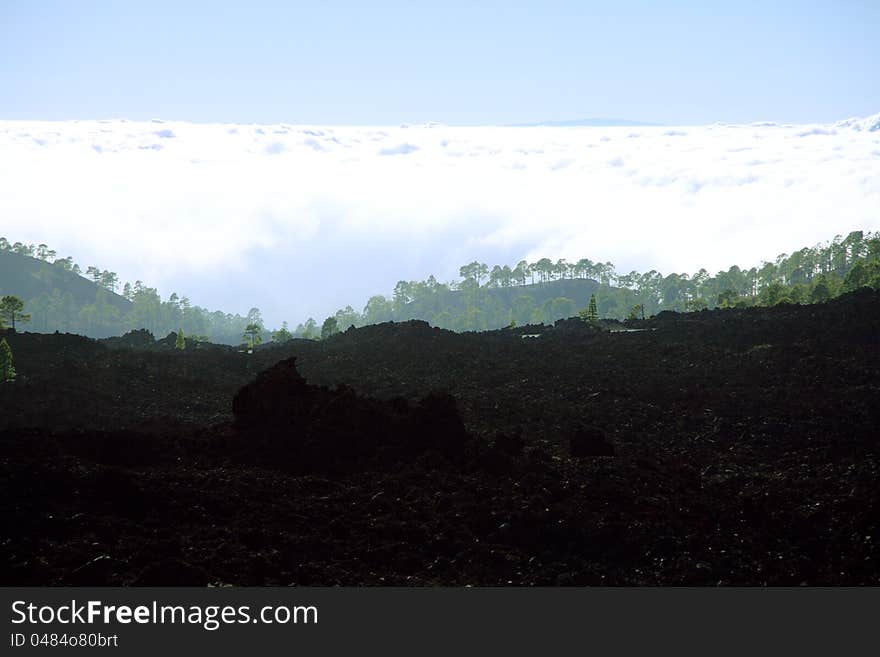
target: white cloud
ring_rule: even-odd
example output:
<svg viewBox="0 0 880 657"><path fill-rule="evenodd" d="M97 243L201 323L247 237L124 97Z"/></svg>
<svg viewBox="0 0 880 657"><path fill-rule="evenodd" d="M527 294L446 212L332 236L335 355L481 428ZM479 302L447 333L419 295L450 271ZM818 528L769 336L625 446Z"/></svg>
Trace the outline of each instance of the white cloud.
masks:
<svg viewBox="0 0 880 657"><path fill-rule="evenodd" d="M394 155L399 155L401 154L405 155L417 151L419 147L408 143L404 143L393 147L380 149L378 154L383 156Z"/></svg>
<svg viewBox="0 0 880 657"><path fill-rule="evenodd" d="M257 304L272 323L322 316L348 303L359 308L371 293L388 293L399 278L454 277L460 264L475 259L495 263L542 257L614 261L619 270L714 271L735 264L746 265L859 228L880 230L880 115L828 125L716 125L669 128L575 127L353 127L225 125L114 121L44 122L0 121L0 233L13 240L50 243L61 254L117 271L124 280L143 279L166 294L176 290L202 305L241 313Z"/></svg>

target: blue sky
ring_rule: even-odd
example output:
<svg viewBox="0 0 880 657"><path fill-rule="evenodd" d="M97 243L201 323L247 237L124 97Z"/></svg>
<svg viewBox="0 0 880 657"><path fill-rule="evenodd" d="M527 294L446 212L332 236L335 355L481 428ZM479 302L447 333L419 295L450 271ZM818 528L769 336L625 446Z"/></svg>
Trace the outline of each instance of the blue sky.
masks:
<svg viewBox="0 0 880 657"><path fill-rule="evenodd" d="M160 118L201 122L367 124L437 121L453 124L504 124L607 116L672 124L760 121L823 122L880 112L880 89L876 65L880 57L880 1L836 0L829 2L491 2L167 2L41 2L0 0L0 119Z"/></svg>

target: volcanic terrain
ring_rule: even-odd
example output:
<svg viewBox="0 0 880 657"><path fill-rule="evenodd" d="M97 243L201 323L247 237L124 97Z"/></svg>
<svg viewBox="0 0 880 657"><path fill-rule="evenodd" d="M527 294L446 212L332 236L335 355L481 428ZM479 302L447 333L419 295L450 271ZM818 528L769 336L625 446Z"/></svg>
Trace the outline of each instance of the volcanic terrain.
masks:
<svg viewBox="0 0 880 657"><path fill-rule="evenodd" d="M20 376L0 389L0 572L5 585L844 585L880 585L880 464L880 291L862 290L825 304L662 314L634 325L606 324L599 331L578 320L481 333L454 334L417 321L352 329L321 342L297 340L244 353L214 344L174 350L174 335L155 341L143 332L101 341L70 335L5 332Z"/></svg>

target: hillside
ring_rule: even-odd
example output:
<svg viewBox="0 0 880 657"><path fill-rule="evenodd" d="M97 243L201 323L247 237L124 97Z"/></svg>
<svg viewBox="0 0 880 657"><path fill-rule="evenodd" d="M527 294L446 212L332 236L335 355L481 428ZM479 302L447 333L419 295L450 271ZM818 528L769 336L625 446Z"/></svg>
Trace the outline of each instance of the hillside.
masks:
<svg viewBox="0 0 880 657"><path fill-rule="evenodd" d="M388 323L351 330L323 341L297 340L248 353L207 345L176 351L170 340L144 348L71 336L6 332L20 376L0 389L0 519L18 530L0 545L0 577L9 584L289 584L698 585L878 585L879 488L880 292L863 289L822 304L723 309L686 314L664 312L626 332L596 332L580 321L560 321L555 326L456 334L418 322Z"/></svg>
<svg viewBox="0 0 880 657"><path fill-rule="evenodd" d="M259 310L253 307L246 317L220 312L213 312L190 303L189 298L172 293L164 302L155 288L149 287L138 281L121 285L115 272L101 270L96 267L86 268L95 281L79 276L80 267L69 257L50 261L56 254L45 245L36 246L18 243L12 244L5 238L0 237L0 294L15 295L25 301L25 312L31 315L31 322L24 327L33 331L48 333L57 331L75 333L96 338L119 336L130 331L145 329L160 337L179 330L202 341L212 340L217 343L240 344L245 326L252 322L261 322ZM114 293L120 286L124 295Z"/></svg>
<svg viewBox="0 0 880 657"><path fill-rule="evenodd" d="M241 345L245 328L252 324L262 327L263 341L292 337L314 339L348 328L394 321L423 320L437 327L461 332L497 329L514 325L547 324L578 315L595 295L599 317L618 320L649 317L665 310L690 311L718 307L770 306L782 303L819 303L861 287L880 288L880 234L854 230L825 243L799 249L747 270L734 266L713 275L702 269L692 275L652 271L618 274L611 262L595 262L586 258L573 262L543 258L530 263L524 260L512 265L489 265L475 261L460 267L461 280L441 283L433 275L424 280L398 281L391 296L373 295L360 311L348 305L321 322L310 318L289 331L285 322L277 332L264 326L260 310L254 306L244 317L194 306L186 296L171 295L163 301L156 290L138 281L122 285L123 297L109 293L119 285L116 273L89 267L89 272L100 285L81 290L88 280L70 277L75 267L69 257L51 264L27 256L54 253L45 246L22 245L0 238L0 253L19 288L40 294L29 299L25 293L26 311L34 317L29 329L42 332L64 331L96 337L120 336L132 330L145 329L160 337L179 330L202 341ZM77 297L65 289L68 282L81 288ZM61 287L53 287L56 271L62 275Z"/></svg>
<svg viewBox="0 0 880 657"><path fill-rule="evenodd" d="M131 302L121 296L110 291L62 266L8 250L0 249L0 295L14 295L24 300L32 313L36 306L38 315L45 301L55 296L67 299L77 310L95 303L97 296L102 296L104 302L120 313L127 313L131 308ZM43 318L37 317L36 322Z"/></svg>
<svg viewBox="0 0 880 657"><path fill-rule="evenodd" d="M361 313L350 307L339 310L334 317L339 328L413 319L426 321L434 326L457 331L497 329L511 325L546 324L574 316L585 307L594 293L600 317L620 320L651 316L665 310L690 311L719 307L771 306L781 303L807 304L821 302L861 287L880 288L880 234L854 230L845 237L838 235L828 242L778 255L774 260L745 270L736 265L712 275L705 268L691 274L671 272L664 275L657 271L617 273L612 262L594 262L586 257L577 261L541 259L534 261L491 265L475 261L460 267L461 280L441 284L432 275L421 281L398 281L390 298L379 295L371 297ZM314 337L317 322L313 320L293 330L295 337Z"/></svg>

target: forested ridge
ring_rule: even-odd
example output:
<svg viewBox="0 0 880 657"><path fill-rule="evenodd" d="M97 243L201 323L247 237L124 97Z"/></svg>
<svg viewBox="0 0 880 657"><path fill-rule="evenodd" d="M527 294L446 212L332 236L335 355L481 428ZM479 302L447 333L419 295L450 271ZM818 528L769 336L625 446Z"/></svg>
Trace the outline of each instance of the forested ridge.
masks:
<svg viewBox="0 0 880 657"><path fill-rule="evenodd" d="M26 329L37 332L70 332L99 338L119 335L135 329L145 329L159 337L181 330L192 339L231 344L238 344L247 325L254 322L263 323L259 311L255 307L245 316L209 310L191 304L188 298L173 293L164 301L155 289L140 282L120 284L118 274L89 265L85 271L70 257L61 258L45 244L34 245L11 242L0 236L0 295L14 295L22 299L31 318Z"/></svg>
<svg viewBox="0 0 880 657"><path fill-rule="evenodd" d="M274 332L266 330L259 309L253 307L245 317L193 306L187 297L173 294L163 301L157 291L141 282L120 284L118 274L92 266L83 271L70 257L60 258L46 244L28 245L0 238L0 293L21 296L32 318L28 330L74 332L96 337L119 335L134 329L145 329L160 337L177 330L194 339L231 344L241 343L246 328L256 326L279 342L293 337L317 339L347 328L392 321L424 320L435 326L458 331L487 330L506 326L547 323L577 315L595 294L600 317L620 320L650 316L665 309L684 312L717 307L772 306L781 303L820 303L860 287L880 288L880 232L855 231L813 247L804 247L746 270L734 265L725 271L663 274L658 271L619 273L611 262L594 262L587 258L572 262L543 258L531 263L523 260L513 265L489 265L475 261L460 267L458 280L442 284L433 275L422 281L399 281L390 296L374 295L360 312L348 305L320 324L312 317L289 331L286 323Z"/></svg>
<svg viewBox="0 0 880 657"><path fill-rule="evenodd" d="M460 268L461 281L443 285L430 276L426 281L399 281L391 298L372 296L361 315L347 307L336 314L339 326L370 324L390 320L423 319L439 327L457 330L483 330L515 324L546 323L575 315L586 306L591 294L595 293L600 317L620 320L653 315L665 309L683 312L719 307L771 306L780 303L817 303L863 286L880 287L880 234L855 231L826 243L800 249L746 270L734 266L713 275L703 268L694 274L674 273L664 275L658 271L618 273L611 262L552 260L545 258L532 263L522 261L511 267L473 262Z"/></svg>

